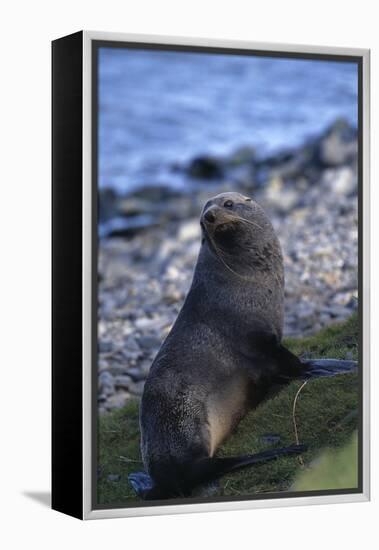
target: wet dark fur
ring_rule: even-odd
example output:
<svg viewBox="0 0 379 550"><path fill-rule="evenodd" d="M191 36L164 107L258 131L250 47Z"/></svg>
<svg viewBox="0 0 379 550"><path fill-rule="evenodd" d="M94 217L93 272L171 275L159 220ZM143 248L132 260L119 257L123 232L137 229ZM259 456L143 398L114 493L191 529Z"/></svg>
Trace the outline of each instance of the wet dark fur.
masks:
<svg viewBox="0 0 379 550"><path fill-rule="evenodd" d="M132 474L130 480L137 492L145 499L158 499L189 495L194 486L232 470L272 459L285 454L295 454L304 450L300 445L245 457L215 458L214 454L218 446L231 432L250 409L255 407L273 390L292 379L306 376L306 370L300 360L282 346L284 284L282 255L279 243L271 224L264 212L256 203L237 193L226 193L217 196L207 203L201 216L203 238L191 288L175 323L153 363L143 392L140 420L142 457L147 474Z"/></svg>

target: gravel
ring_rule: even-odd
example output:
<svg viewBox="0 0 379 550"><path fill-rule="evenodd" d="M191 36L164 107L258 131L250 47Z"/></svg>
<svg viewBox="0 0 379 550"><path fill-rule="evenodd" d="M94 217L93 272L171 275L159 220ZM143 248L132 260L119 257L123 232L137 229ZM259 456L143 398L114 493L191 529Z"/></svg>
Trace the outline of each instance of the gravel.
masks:
<svg viewBox="0 0 379 550"><path fill-rule="evenodd" d="M296 336L312 335L323 327L346 319L357 307L357 264L358 250L357 178L355 138L341 145L330 129L315 146L323 158L318 165L312 156L311 165L303 166L304 151L300 149L292 154L290 169L288 160L264 164L264 175L247 183L243 190L263 206L277 231L283 249L286 281L285 304L285 336ZM134 233L100 239L99 246L99 320L98 324L99 356L99 410L101 414L125 405L129 398L141 397L144 381L157 351L172 327L190 286L200 244L199 216L203 203L212 195L235 187L229 181L221 180L199 189L184 201L183 197L167 200L166 212L172 212L176 199L180 204L180 217L168 216L166 221L162 222L165 205L154 203L161 221ZM142 207L140 198L133 206ZM216 169L211 175L219 175Z"/></svg>

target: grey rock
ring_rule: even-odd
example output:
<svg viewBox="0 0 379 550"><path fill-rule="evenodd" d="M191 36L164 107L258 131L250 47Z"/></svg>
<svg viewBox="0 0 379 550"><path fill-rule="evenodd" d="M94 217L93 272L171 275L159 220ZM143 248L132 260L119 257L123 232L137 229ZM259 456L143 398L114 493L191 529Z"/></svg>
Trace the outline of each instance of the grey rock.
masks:
<svg viewBox="0 0 379 550"><path fill-rule="evenodd" d="M267 186L265 191L266 199L272 207L276 208L279 212L286 212L292 209L297 203L299 199L299 196L296 190L288 187L284 184L283 180L279 177L275 176L271 180Z"/></svg>
<svg viewBox="0 0 379 550"><path fill-rule="evenodd" d="M346 308L342 306L334 305L336 306L326 307L323 311L323 313L327 313L328 314L333 318L342 318L346 317Z"/></svg>
<svg viewBox="0 0 379 550"><path fill-rule="evenodd" d="M144 381L140 381L138 382L132 382L129 387L129 389L130 393L135 395L138 396L142 396L143 391L144 387Z"/></svg>
<svg viewBox="0 0 379 550"><path fill-rule="evenodd" d="M166 304L173 304L177 303L183 299L183 293L179 290L173 287L169 287L166 291L163 296L163 298Z"/></svg>
<svg viewBox="0 0 379 550"><path fill-rule="evenodd" d="M138 367L132 367L127 370L128 377L129 375L135 383L145 379L146 377L145 373Z"/></svg>
<svg viewBox="0 0 379 550"><path fill-rule="evenodd" d="M108 369L110 365L109 366L109 362L102 359L99 359L98 366L99 372L103 371Z"/></svg>
<svg viewBox="0 0 379 550"><path fill-rule="evenodd" d="M105 407L109 410L115 409L119 409L125 406L130 396L127 392L120 392L120 391L115 394L111 395L107 400L105 404Z"/></svg>
<svg viewBox="0 0 379 550"><path fill-rule="evenodd" d="M114 190L109 188L99 190L99 218L101 222L107 221L117 215L118 211L117 200L117 196Z"/></svg>
<svg viewBox="0 0 379 550"><path fill-rule="evenodd" d="M154 212L156 203L150 201L139 197L128 196L120 200L119 207L119 211L125 216L135 216Z"/></svg>
<svg viewBox="0 0 379 550"><path fill-rule="evenodd" d="M358 299L354 296L353 295L347 304L346 303L346 308L347 308L354 311L357 310L358 306Z"/></svg>
<svg viewBox="0 0 379 550"><path fill-rule="evenodd" d="M121 477L121 475L119 474L110 474L107 476L107 480L112 482L116 482L120 481Z"/></svg>
<svg viewBox="0 0 379 550"><path fill-rule="evenodd" d="M224 171L220 160L213 157L207 156L202 156L196 158L192 160L188 168L188 174L192 177L200 179L219 179L223 177Z"/></svg>
<svg viewBox="0 0 379 550"><path fill-rule="evenodd" d="M181 192L175 190L167 186L163 185L147 185L143 187L134 191L129 195L132 197L148 201L150 203L158 203L165 202L170 199L177 199L181 197Z"/></svg>
<svg viewBox="0 0 379 550"><path fill-rule="evenodd" d="M140 216L136 216L132 218L121 218L123 217L114 218L102 226L102 236L115 237L121 237L129 239L159 224L158 221L152 215L142 215Z"/></svg>
<svg viewBox="0 0 379 550"><path fill-rule="evenodd" d="M108 368L108 372L114 376L114 377L117 376L122 375L127 373L128 368L128 364L123 363L119 363L113 362L111 366Z"/></svg>
<svg viewBox="0 0 379 550"><path fill-rule="evenodd" d="M330 166L341 165L350 161L357 153L357 135L355 130L351 127L347 121L341 119L337 121L330 127L325 136L320 142L319 149L319 158L323 165Z"/></svg>
<svg viewBox="0 0 379 550"><path fill-rule="evenodd" d="M341 201L341 197L347 196L353 193L357 194L357 177L352 168L348 166L343 166L336 169L329 169L325 171L323 175L322 184L326 189L327 192L333 193L339 196ZM345 215L348 211L349 205L344 205L340 203L339 205L340 213L342 208Z"/></svg>
<svg viewBox="0 0 379 550"><path fill-rule="evenodd" d="M304 303L300 303L297 311L296 312L297 317L302 320L312 316L314 313L314 306L313 308L310 304Z"/></svg>
<svg viewBox="0 0 379 550"><path fill-rule="evenodd" d="M129 336L125 341L123 346L122 349L122 355L128 360L133 360L138 358L141 354L141 350L135 338L131 336Z"/></svg>
<svg viewBox="0 0 379 550"><path fill-rule="evenodd" d="M247 145L240 147L233 152L226 160L227 164L232 166L236 166L250 164L254 162L256 156L256 152L255 148Z"/></svg>
<svg viewBox="0 0 379 550"><path fill-rule="evenodd" d="M136 320L135 324L136 328L143 330L147 330L156 328L158 325L158 323L156 319L146 318L148 317L144 317Z"/></svg>
<svg viewBox="0 0 379 550"><path fill-rule="evenodd" d="M160 347L161 341L158 337L146 335L147 336L141 336L138 341L140 346L143 350L147 350L156 349Z"/></svg>
<svg viewBox="0 0 379 550"><path fill-rule="evenodd" d="M144 361L139 364L139 369L144 380L146 378L150 370L152 362L150 361Z"/></svg>
<svg viewBox="0 0 379 550"><path fill-rule="evenodd" d="M128 364L132 364L141 356L141 352L132 352L128 350L123 350L122 353L125 359Z"/></svg>
<svg viewBox="0 0 379 550"><path fill-rule="evenodd" d="M113 393L114 393L115 389L114 384L114 379L110 372L106 371L102 371L99 375L98 380L98 385L99 393L107 396Z"/></svg>
<svg viewBox="0 0 379 550"><path fill-rule="evenodd" d="M198 219L194 219L187 222L182 223L179 228L178 235L178 239L185 242L195 240L200 238L201 232L199 221Z"/></svg>
<svg viewBox="0 0 379 550"><path fill-rule="evenodd" d="M113 347L112 341L108 341L100 340L99 345L99 351L102 353L108 353L112 351Z"/></svg>
<svg viewBox="0 0 379 550"><path fill-rule="evenodd" d="M115 376L114 380L116 388L128 389L131 383L132 383L132 379L130 376L126 375L119 375Z"/></svg>
<svg viewBox="0 0 379 550"><path fill-rule="evenodd" d="M265 434L260 438L263 445L274 445L278 444L281 440L281 438L279 434Z"/></svg>

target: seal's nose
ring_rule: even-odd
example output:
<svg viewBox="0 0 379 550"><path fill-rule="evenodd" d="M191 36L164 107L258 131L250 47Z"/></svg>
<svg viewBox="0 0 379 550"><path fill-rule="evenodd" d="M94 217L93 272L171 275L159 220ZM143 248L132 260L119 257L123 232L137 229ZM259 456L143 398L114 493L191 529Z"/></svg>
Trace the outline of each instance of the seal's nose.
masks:
<svg viewBox="0 0 379 550"><path fill-rule="evenodd" d="M214 223L216 219L216 217L214 213L211 209L209 209L205 212L204 216L205 220L210 223Z"/></svg>

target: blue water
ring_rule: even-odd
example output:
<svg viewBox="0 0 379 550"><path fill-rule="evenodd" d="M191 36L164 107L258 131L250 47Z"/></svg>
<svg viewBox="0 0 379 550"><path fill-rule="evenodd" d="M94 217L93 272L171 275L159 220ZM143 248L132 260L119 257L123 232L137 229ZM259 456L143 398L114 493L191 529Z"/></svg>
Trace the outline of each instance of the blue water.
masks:
<svg viewBox="0 0 379 550"><path fill-rule="evenodd" d="M322 131L338 117L344 117L357 127L357 103L358 83L357 66L353 63L190 53L101 48L99 54L99 185L112 187L122 192L147 184L167 184L178 188L188 184L181 174L172 170L172 164L189 162L195 155L210 154L227 154L244 145L254 145L261 154L301 144L306 139Z"/></svg>

